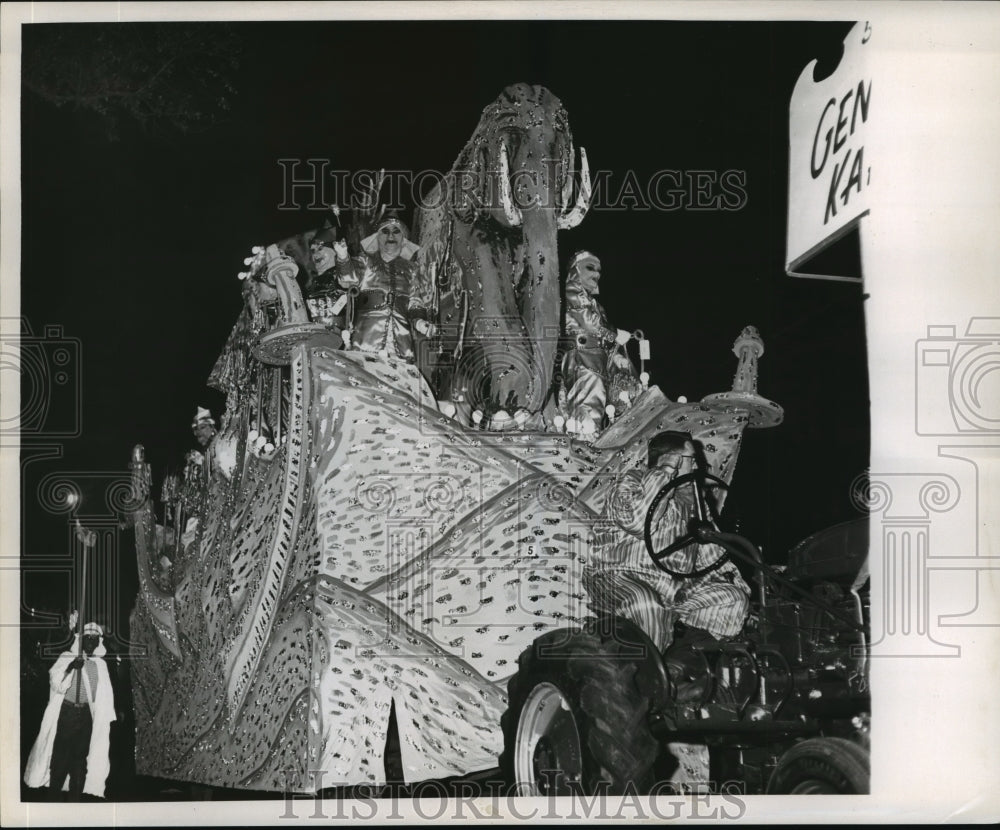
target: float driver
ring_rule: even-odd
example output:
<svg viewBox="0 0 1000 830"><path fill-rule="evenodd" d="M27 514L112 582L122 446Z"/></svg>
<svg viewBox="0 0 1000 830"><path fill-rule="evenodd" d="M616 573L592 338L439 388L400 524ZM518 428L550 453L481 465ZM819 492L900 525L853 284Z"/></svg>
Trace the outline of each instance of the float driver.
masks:
<svg viewBox="0 0 1000 830"><path fill-rule="evenodd" d="M644 538L645 517L653 500L663 487L679 477L696 471L698 450L688 434L677 432L662 432L649 441L646 470L628 472L611 493L605 513L626 534L616 533L617 542L602 550L597 546L592 560L584 569L583 578L590 600L590 609L600 616L622 616L638 625L662 653L673 643L676 623L683 623L685 642L724 639L740 634L750 609L750 589L731 560L701 576L678 580L655 566L646 548ZM680 486L667 495L665 508L651 528L654 550L663 550L685 533L696 508L693 486ZM677 763L670 780L682 790L700 791L709 784L709 757L707 745L671 741L666 747ZM724 552L714 544L692 544L666 557L671 569L686 574L718 560ZM686 697L684 664L681 657L677 677L671 669L679 701ZM674 658L669 652L665 657L669 668Z"/></svg>

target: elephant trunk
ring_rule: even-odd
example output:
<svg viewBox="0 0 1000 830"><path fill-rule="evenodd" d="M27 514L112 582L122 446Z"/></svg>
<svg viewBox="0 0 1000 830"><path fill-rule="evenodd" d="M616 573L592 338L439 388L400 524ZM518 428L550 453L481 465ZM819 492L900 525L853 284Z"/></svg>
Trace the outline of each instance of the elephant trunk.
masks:
<svg viewBox="0 0 1000 830"><path fill-rule="evenodd" d="M559 336L560 302L557 232L558 212L552 207L537 207L523 212L524 272L520 301L520 311L530 345L535 375L529 397L524 405L532 412L540 410L552 380Z"/></svg>

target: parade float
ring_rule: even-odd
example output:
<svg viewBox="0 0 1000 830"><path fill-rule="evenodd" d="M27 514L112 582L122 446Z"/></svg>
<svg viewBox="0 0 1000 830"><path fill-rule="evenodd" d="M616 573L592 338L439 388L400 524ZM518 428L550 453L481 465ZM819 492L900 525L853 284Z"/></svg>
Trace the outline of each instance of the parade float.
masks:
<svg viewBox="0 0 1000 830"><path fill-rule="evenodd" d="M730 482L745 430L779 424L782 409L757 393L757 362L764 344L751 326L737 337L734 387L696 402L670 401L642 372L617 393L598 434L569 433L554 388L560 332L558 232L583 220L591 193L584 150L577 170L567 115L555 97L542 88L516 85L486 109L472 138L418 216L419 266L434 286L437 334L416 340L416 362L348 348L352 297L320 287L307 253L311 234L255 248L242 275L245 304L208 381L227 398L219 425L202 409L192 425L203 448L189 453L183 475L164 479L159 515L144 449L137 445L131 465L139 506L134 515L140 586L130 632L145 656L132 662L138 774L223 787L288 793L383 782L390 721L397 726L402 777L407 783L495 769L537 780L542 746L562 765L553 719L507 716L509 683L533 646L585 628L587 643L644 643L637 629L595 632L581 575L597 533L620 533L607 507L624 473L643 463L651 437L668 429L688 433L704 451L702 484ZM775 719L774 688L788 700L794 669L745 645L738 655L704 661L706 679L717 670L752 679L746 697L716 705L709 681L694 708L665 719L657 697L668 696L672 677L659 654L627 663L646 687L644 710L661 729L680 734L713 705L744 724ZM578 746L588 727L581 721L569 752L588 788L601 775ZM777 730L788 745L824 732L813 716L796 715L793 727ZM552 158L560 175L536 178L549 190L525 194L523 170ZM518 695L541 712L546 703L520 681ZM719 530L711 520L691 532L710 533ZM851 616L841 627L855 643Z"/></svg>

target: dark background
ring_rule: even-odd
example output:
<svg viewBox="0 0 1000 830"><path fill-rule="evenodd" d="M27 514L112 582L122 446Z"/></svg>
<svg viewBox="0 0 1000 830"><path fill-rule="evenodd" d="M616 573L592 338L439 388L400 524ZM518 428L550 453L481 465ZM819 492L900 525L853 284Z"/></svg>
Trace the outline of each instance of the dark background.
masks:
<svg viewBox="0 0 1000 830"><path fill-rule="evenodd" d="M730 388L736 364L732 343L745 324L757 325L767 349L760 363L760 393L784 406L785 422L776 429L746 432L728 508L771 561L783 562L789 546L825 526L857 516L849 496L851 482L869 463L869 418L862 288L856 284L790 278L784 274L789 96L801 70L814 58L832 70L850 23L685 23L657 22L564 22L248 23L228 27L239 45L233 104L224 121L194 133L121 121L111 141L103 118L84 108L57 107L26 89L22 97L22 314L37 338L53 323L79 342L80 436L63 442L25 438L22 461L44 443L61 445L62 456L22 464L24 607L64 613L71 603L68 571L41 566L44 558L70 556L69 516L43 505L38 486L55 471L77 479L85 501L80 515L106 514L103 487L126 470L133 444L144 443L157 486L165 470L178 471L193 442L189 426L197 404L220 416L224 401L204 383L242 305L237 274L251 248L318 226L326 216L321 211L277 209L283 198L280 158L330 159L330 169L449 169L487 107L505 86L520 81L547 86L565 104L576 145L586 146L592 170L609 170L612 194L630 169L643 185L658 170L746 171L746 205L735 211L592 210L579 228L559 234L560 262L584 246L602 257L602 301L614 326L645 331L652 344L651 378L669 397L695 399ZM136 587L130 534L109 531L111 581L104 615L122 642ZM26 636L51 640L54 630L38 616L25 616ZM85 51L100 27L75 25L69 29ZM37 25L22 28L26 61L37 41Z"/></svg>

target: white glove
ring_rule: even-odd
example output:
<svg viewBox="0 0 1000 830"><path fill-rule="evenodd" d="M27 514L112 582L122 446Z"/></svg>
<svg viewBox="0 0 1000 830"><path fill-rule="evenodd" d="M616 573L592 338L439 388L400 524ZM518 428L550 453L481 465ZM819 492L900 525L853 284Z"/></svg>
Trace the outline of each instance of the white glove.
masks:
<svg viewBox="0 0 1000 830"><path fill-rule="evenodd" d="M338 260L343 261L349 259L347 243L343 240L336 240L334 244L334 249Z"/></svg>
<svg viewBox="0 0 1000 830"><path fill-rule="evenodd" d="M417 319L414 324L415 329L426 337L430 337L435 336L437 329L436 325L427 321L422 319Z"/></svg>
<svg viewBox="0 0 1000 830"><path fill-rule="evenodd" d="M631 333L624 330L618 329L616 336L616 343L619 345L624 345L629 342L632 337Z"/></svg>
<svg viewBox="0 0 1000 830"><path fill-rule="evenodd" d="M626 369L630 367L631 363L628 357L619 353L617 353L612 356L612 361L615 366L621 369Z"/></svg>

